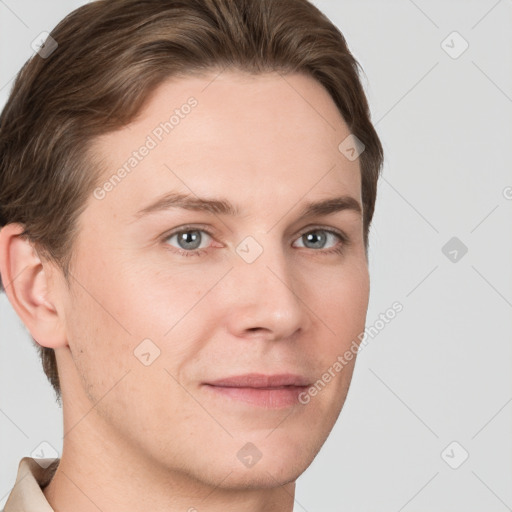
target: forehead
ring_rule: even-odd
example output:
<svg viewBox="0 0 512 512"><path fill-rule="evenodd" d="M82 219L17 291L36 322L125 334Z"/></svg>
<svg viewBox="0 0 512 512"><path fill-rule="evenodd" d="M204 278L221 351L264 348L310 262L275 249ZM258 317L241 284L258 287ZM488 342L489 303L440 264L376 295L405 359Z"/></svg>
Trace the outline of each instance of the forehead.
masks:
<svg viewBox="0 0 512 512"><path fill-rule="evenodd" d="M103 161L103 183L111 182L101 207L117 210L135 208L165 191L176 191L204 196L217 195L237 197L242 204L257 199L260 205L276 208L276 200L285 206L290 201L297 202L302 195L324 196L333 193L333 188L342 193L350 193L360 202L360 169L358 160L349 161L337 147L351 133L329 94L320 83L308 76L300 74L283 75L272 73L253 75L231 70L169 79L153 91L144 108L133 122L121 129L98 138L92 149Z"/></svg>

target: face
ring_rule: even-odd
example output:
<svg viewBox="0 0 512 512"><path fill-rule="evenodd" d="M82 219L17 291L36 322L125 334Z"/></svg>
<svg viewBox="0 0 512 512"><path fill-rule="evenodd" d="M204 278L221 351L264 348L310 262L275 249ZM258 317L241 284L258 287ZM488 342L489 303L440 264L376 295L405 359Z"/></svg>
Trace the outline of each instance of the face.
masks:
<svg viewBox="0 0 512 512"><path fill-rule="evenodd" d="M129 126L95 140L94 151L104 162L103 180L81 215L72 266L71 289L62 286L59 293L69 346L57 350L64 402L66 441L69 446L93 432L105 453L122 446L124 455L167 473L181 474L209 484L230 487L271 487L295 480L313 460L334 425L347 395L355 359L347 360L340 371L335 364L364 329L369 293L369 278L363 239L363 217L356 207L362 204L359 160L348 160L337 147L351 133L326 90L312 78L297 74L282 77L274 73L254 76L228 71L167 81L154 92L140 116ZM215 381L248 374L259 374L233 385L212 385ZM308 205L328 201L324 207L306 211Z"/></svg>

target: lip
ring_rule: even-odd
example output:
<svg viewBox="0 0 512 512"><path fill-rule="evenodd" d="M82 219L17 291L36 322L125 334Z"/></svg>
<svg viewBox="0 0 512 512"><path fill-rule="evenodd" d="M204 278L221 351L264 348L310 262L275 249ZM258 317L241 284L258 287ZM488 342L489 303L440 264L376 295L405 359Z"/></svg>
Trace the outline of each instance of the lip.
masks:
<svg viewBox="0 0 512 512"><path fill-rule="evenodd" d="M300 394L306 390L310 381L305 377L291 373L270 375L253 373L242 375L229 377L202 384L205 388L219 396L233 400L241 401L252 405L269 409L273 409L293 406L300 403L298 399Z"/></svg>
<svg viewBox="0 0 512 512"><path fill-rule="evenodd" d="M259 388L272 388L284 386L293 386L302 387L310 385L310 380L300 375L291 373L270 375L257 373L250 373L247 374L229 377L205 383L207 384L220 387L236 387Z"/></svg>

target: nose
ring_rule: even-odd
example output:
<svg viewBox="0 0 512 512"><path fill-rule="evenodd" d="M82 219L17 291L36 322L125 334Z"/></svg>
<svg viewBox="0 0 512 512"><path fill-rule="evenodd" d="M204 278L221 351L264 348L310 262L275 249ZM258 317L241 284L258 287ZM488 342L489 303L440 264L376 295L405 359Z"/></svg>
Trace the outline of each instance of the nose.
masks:
<svg viewBox="0 0 512 512"><path fill-rule="evenodd" d="M285 249L281 244L268 242L259 248L254 242L248 245L249 251L243 252L243 247L235 256L233 269L230 273L226 291L229 295L227 307L228 328L231 334L240 337L254 337L272 340L286 339L308 329L311 319L311 312L301 295L301 286L302 280L290 257L286 255ZM247 254L254 250L262 252L251 262L254 256L247 258Z"/></svg>

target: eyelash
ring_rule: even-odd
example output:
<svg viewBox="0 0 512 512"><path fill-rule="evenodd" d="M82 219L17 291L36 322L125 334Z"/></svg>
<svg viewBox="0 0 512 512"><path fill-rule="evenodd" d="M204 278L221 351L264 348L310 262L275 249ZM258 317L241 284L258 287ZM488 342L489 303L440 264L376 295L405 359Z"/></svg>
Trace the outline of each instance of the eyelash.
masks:
<svg viewBox="0 0 512 512"><path fill-rule="evenodd" d="M298 238L300 238L307 234L322 231L336 236L342 242L333 248L325 250L319 249L318 250L312 249L310 250L324 254L342 254L350 241L347 235L340 231L331 228L317 227L310 227L301 233ZM174 235L186 233L192 231L200 231L205 233L213 239L213 235L209 230L199 226L184 226L177 230L176 230L165 235L161 240L165 242ZM188 251L167 245L165 247L173 253L186 257L197 256L201 256L207 253L210 249L197 249Z"/></svg>

